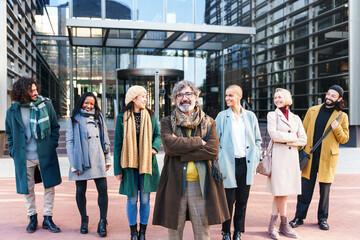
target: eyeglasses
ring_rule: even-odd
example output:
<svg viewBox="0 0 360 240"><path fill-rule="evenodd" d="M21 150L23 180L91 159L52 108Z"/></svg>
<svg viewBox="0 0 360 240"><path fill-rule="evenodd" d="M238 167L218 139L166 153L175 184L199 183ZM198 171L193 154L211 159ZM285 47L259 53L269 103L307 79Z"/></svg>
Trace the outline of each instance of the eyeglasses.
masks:
<svg viewBox="0 0 360 240"><path fill-rule="evenodd" d="M176 98L179 100L183 99L185 95L189 100L189 98L193 97L194 93L195 92L186 92L184 93L180 93L176 95Z"/></svg>
<svg viewBox="0 0 360 240"><path fill-rule="evenodd" d="M336 99L337 97L338 96L334 94L330 94L328 91L326 94L327 97L332 97L330 98Z"/></svg>

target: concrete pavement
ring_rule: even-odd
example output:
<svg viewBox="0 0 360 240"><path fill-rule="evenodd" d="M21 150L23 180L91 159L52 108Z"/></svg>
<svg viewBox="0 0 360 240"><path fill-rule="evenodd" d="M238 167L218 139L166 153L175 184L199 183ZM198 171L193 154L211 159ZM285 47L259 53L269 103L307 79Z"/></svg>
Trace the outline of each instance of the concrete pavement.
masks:
<svg viewBox="0 0 360 240"><path fill-rule="evenodd" d="M0 239L99 239L96 230L99 213L97 205L97 193L93 181L89 181L87 195L88 214L90 219L89 233L85 235L79 234L80 219L75 200L75 184L67 180L68 170L67 157L60 157L60 161L63 183L56 188L56 193L54 213L54 221L62 229L61 233L54 234L40 228L34 233L28 235L25 231L28 221L23 196L16 194L13 163L11 158L0 158ZM358 225L360 218L360 162L358 158L360 154L360 149L342 147L340 151L339 163L335 180L331 189L330 200L330 213L328 221L331 229L327 231L319 230L317 223L318 186L316 186L312 203L305 224L296 229L300 239L313 240L313 239L346 240L360 239L360 229ZM254 184L251 188L246 220L246 230L241 239L268 239L267 228L271 212L272 195L265 192L266 178L258 174L254 180ZM126 197L118 194L119 183L114 177L108 176L109 205L108 220L108 239L129 239L129 229L126 214ZM167 239L167 229L149 224L147 239ZM37 198L38 216L42 215L43 207L43 187L37 184L35 189ZM290 196L288 202L288 217L290 221L294 214L296 202L296 196ZM211 226L211 239L221 239L221 225ZM187 222L184 234L184 239L193 239L191 223ZM151 211L149 223L151 223L153 206L155 194L151 194ZM158 159L161 168L163 164L163 154L159 154ZM288 239L282 235L279 239ZM112 169L108 173L112 176ZM42 216L39 221L41 226Z"/></svg>

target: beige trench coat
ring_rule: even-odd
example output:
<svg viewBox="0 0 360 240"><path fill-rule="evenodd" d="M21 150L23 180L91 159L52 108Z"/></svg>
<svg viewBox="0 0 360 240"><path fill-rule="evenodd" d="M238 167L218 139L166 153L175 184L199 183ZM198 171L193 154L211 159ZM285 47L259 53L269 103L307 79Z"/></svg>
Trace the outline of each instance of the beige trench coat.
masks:
<svg viewBox="0 0 360 240"><path fill-rule="evenodd" d="M281 110L277 109L274 111L268 113L267 118L268 124L267 128L271 139L274 142L272 154L272 164L271 175L268 179L267 186L267 191L272 193L275 196L284 196L301 194L301 174L299 164L299 160L298 147L303 147L306 143L307 137L301 119L296 115L289 111L288 121Z"/></svg>

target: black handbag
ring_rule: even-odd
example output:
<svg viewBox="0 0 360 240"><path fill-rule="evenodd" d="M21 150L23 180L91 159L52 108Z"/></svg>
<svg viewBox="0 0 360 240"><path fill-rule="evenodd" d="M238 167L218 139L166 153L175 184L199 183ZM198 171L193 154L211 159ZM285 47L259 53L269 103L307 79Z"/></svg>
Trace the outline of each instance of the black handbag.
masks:
<svg viewBox="0 0 360 240"><path fill-rule="evenodd" d="M329 127L323 135L317 142L312 149L309 154L304 151L304 148L300 149L299 154L299 160L300 170L303 170L305 167L307 163L310 158L310 156L317 148L321 143L322 141L327 135L331 130L331 124ZM340 112L340 114L336 119L336 121L338 121L342 114L342 112Z"/></svg>

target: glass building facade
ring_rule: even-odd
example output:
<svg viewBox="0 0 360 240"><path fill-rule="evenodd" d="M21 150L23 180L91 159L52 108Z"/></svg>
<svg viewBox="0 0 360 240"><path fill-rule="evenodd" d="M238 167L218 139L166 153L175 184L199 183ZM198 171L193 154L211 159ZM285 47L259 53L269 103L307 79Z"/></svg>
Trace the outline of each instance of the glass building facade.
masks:
<svg viewBox="0 0 360 240"><path fill-rule="evenodd" d="M183 0L45 0L43 6L32 0L36 6L36 45L46 62L57 78L66 88L66 111L61 112L62 116L69 116L71 104L84 92L91 91L97 94L108 118L114 117L115 110L114 100L126 91L126 87L116 86L117 76L116 69L149 68L169 68L184 71L184 78L194 82L201 90L201 102L206 113L213 117L225 108L224 91L229 84L239 84L243 89L244 106L253 110L261 121L265 121L267 112L275 108L272 98L274 90L279 87L286 88L292 92L294 101L291 109L303 118L308 108L322 102L329 85L338 84L345 89L346 111L350 117L360 115L359 111L351 112L351 89L349 52L350 46L349 8L358 4L353 0ZM92 46L87 43L73 45L68 34L85 39L106 38L110 41L135 39L140 35L140 31L117 29L111 29L105 34L103 29L96 27L67 27L67 19L107 20L132 21L151 23L195 24L255 27L257 32L252 36L234 43L222 50L200 49L153 48L138 46L134 47ZM151 41L163 40L171 36L171 32L149 31L144 33L143 39ZM202 33L182 33L177 40L184 42L201 39ZM360 116L349 122L358 130ZM353 83L359 79L352 78ZM357 16L360 10L356 7ZM216 37L208 41L216 41Z"/></svg>

